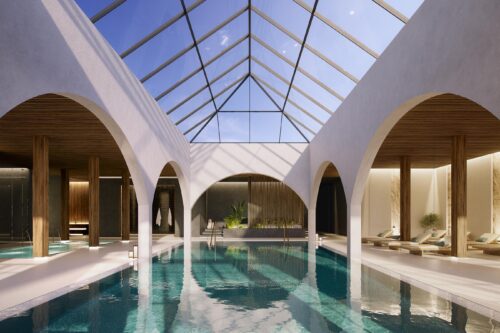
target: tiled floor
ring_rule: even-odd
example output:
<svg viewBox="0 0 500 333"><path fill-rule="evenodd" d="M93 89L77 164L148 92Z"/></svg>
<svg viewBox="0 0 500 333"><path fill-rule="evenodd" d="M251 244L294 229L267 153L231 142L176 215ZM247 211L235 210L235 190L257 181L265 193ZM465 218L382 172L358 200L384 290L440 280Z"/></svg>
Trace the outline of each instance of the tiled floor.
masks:
<svg viewBox="0 0 500 333"><path fill-rule="evenodd" d="M380 271L438 295L487 316L500 320L500 257L483 255L479 253L473 253L467 258L457 258L429 255L423 257L412 255L405 251L395 251L363 244L362 263ZM327 248L345 254L346 250L346 239L324 239L322 245Z"/></svg>
<svg viewBox="0 0 500 333"><path fill-rule="evenodd" d="M85 248L44 258L22 259L6 259L0 260L0 319L49 300L120 270L131 264L131 259L128 258L128 252L134 241L128 242L119 241L94 249ZM153 253L158 253L177 245L182 244L182 239L168 236L153 240Z"/></svg>

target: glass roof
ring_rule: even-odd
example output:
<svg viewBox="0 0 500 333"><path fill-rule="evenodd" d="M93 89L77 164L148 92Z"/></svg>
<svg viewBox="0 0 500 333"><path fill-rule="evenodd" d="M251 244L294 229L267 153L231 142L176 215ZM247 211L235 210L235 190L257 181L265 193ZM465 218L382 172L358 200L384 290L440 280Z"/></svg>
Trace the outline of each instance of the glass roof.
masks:
<svg viewBox="0 0 500 333"><path fill-rule="evenodd" d="M82 9L159 104L190 142L309 142L321 128L414 13L425 0L148 0L76 0Z"/></svg>

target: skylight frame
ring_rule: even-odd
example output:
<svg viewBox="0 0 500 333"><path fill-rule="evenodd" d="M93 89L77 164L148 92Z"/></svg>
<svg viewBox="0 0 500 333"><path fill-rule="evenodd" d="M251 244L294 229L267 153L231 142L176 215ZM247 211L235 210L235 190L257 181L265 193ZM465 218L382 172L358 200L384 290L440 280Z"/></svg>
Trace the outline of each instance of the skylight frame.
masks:
<svg viewBox="0 0 500 333"><path fill-rule="evenodd" d="M306 131L313 137L317 132L288 112L287 104L291 105L308 119L323 126L325 122L316 116L317 111L325 112L329 118L338 106L326 105L324 101L331 103L328 94L341 103L347 97L337 91L314 75L300 65L300 60L304 49L308 50L309 61L311 56L331 67L337 73L356 85L364 73L354 75L307 42L307 37L313 21L317 19L375 60L381 55L354 35L321 13L316 10L319 2L328 0L314 0L313 6L303 0L290 0L290 3L303 9L309 16L308 24L303 38L299 37L256 6L252 4L252 0L247 0L247 5L239 9L196 39L189 14L208 0L196 0L186 7L185 0L178 0L181 4L182 10L121 52L120 57L125 58L136 51L180 20L186 19L192 42L139 79L143 84L189 52L195 49L199 62L199 66L193 66L193 70L187 71L176 81L163 89L158 89L159 93L154 98L160 101L189 80L202 72L206 83L165 112L170 115L191 99L207 89L211 97L176 121L176 125L181 124L212 102L214 110L183 132L186 136L197 128L197 132L189 142L193 142L218 113L245 112L251 113L264 112L282 113L281 124L285 117L303 138L305 142L309 142L308 136L304 135ZM246 80L252 80L278 108L278 110L221 110ZM233 41L211 58L205 61L201 54L199 44L213 36L242 15L248 15L247 33ZM294 61L269 44L252 31L252 15L256 15L301 46L297 59ZM231 60L226 69L210 80L205 69L244 42L248 42L248 55L238 60ZM288 79L279 74L266 60L252 54L255 42L293 69L292 77ZM248 61L248 72L234 80L218 93L212 92L212 84L224 78L241 65ZM252 67L254 62L288 87L285 95L253 72ZM404 24L408 23L408 17L403 14L384 0L368 0L377 5L390 15ZM126 0L115 0L90 18L94 24L128 1ZM315 96L315 91L306 91L294 82L297 72L301 74L301 83L306 85L309 80L325 91L326 95ZM232 91L219 106L215 100ZM281 107L270 93L285 100ZM337 87L345 94L350 93L341 85ZM289 94L293 91L298 100L294 101ZM312 108L317 110L313 111L307 110L302 103ZM281 141L282 124L280 125L279 143ZM316 68L308 67L318 75ZM217 128L220 142L220 127ZM388 38L395 38L390 33Z"/></svg>

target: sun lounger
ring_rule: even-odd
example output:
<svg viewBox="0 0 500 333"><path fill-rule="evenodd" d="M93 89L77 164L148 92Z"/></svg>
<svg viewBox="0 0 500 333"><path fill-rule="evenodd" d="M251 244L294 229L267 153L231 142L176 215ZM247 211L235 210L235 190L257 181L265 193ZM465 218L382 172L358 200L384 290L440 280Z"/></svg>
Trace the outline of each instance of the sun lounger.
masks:
<svg viewBox="0 0 500 333"><path fill-rule="evenodd" d="M475 249L483 250L484 255L485 254L494 255L500 255L500 243L492 243L488 244L478 244L471 246Z"/></svg>
<svg viewBox="0 0 500 333"><path fill-rule="evenodd" d="M442 238L446 236L447 230L443 229L439 229L441 230L435 230L433 231L431 236L426 242L426 243L431 244L441 240Z"/></svg>
<svg viewBox="0 0 500 333"><path fill-rule="evenodd" d="M420 234L411 241L403 241L385 240L381 240L374 242L373 242L375 246L389 246L389 248L394 249L398 249L403 245L415 245L420 244L428 240L432 235L432 231L427 231Z"/></svg>
<svg viewBox="0 0 500 333"><path fill-rule="evenodd" d="M422 255L426 253L437 253L441 254L450 255L451 253L451 236L445 236L438 241L431 244L419 244L402 246L402 248L409 250L410 254L418 255Z"/></svg>
<svg viewBox="0 0 500 333"><path fill-rule="evenodd" d="M390 239L390 238L392 235L392 231L391 229L387 229L380 233L376 236L372 236L364 237L362 239L362 243L367 243L381 240Z"/></svg>
<svg viewBox="0 0 500 333"><path fill-rule="evenodd" d="M468 241L467 243L468 247L474 247L478 245L482 245L496 243L498 238L500 237L500 235L493 233L483 233L479 238L474 241Z"/></svg>
<svg viewBox="0 0 500 333"><path fill-rule="evenodd" d="M416 237L411 241L394 241L390 242L387 244L390 250L399 250L401 247L406 246L419 245L425 243L432 236L432 232L428 230L428 232L421 233L420 235Z"/></svg>

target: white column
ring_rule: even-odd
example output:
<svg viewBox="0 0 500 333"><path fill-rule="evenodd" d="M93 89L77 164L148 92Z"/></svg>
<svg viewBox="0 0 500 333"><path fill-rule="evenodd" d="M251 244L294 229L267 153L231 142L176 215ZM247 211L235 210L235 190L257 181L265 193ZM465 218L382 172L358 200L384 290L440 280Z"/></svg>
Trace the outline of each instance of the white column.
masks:
<svg viewBox="0 0 500 333"><path fill-rule="evenodd" d="M315 249L316 245L316 208L314 207L315 208L310 208L308 211L308 243L309 249Z"/></svg>
<svg viewBox="0 0 500 333"><path fill-rule="evenodd" d="M347 235L348 239L347 250L347 254L349 263L353 261L361 261L361 225L362 221L361 216L361 204L357 205L351 205L348 208L348 226Z"/></svg>
<svg viewBox="0 0 500 333"><path fill-rule="evenodd" d="M139 261L150 261L152 257L152 205L148 204L146 205L138 205L138 251Z"/></svg>
<svg viewBox="0 0 500 333"><path fill-rule="evenodd" d="M191 210L189 207L188 209L184 209L183 223L184 223L183 233L184 243L185 246L191 242L191 234L192 236L191 225L192 220L191 215Z"/></svg>

